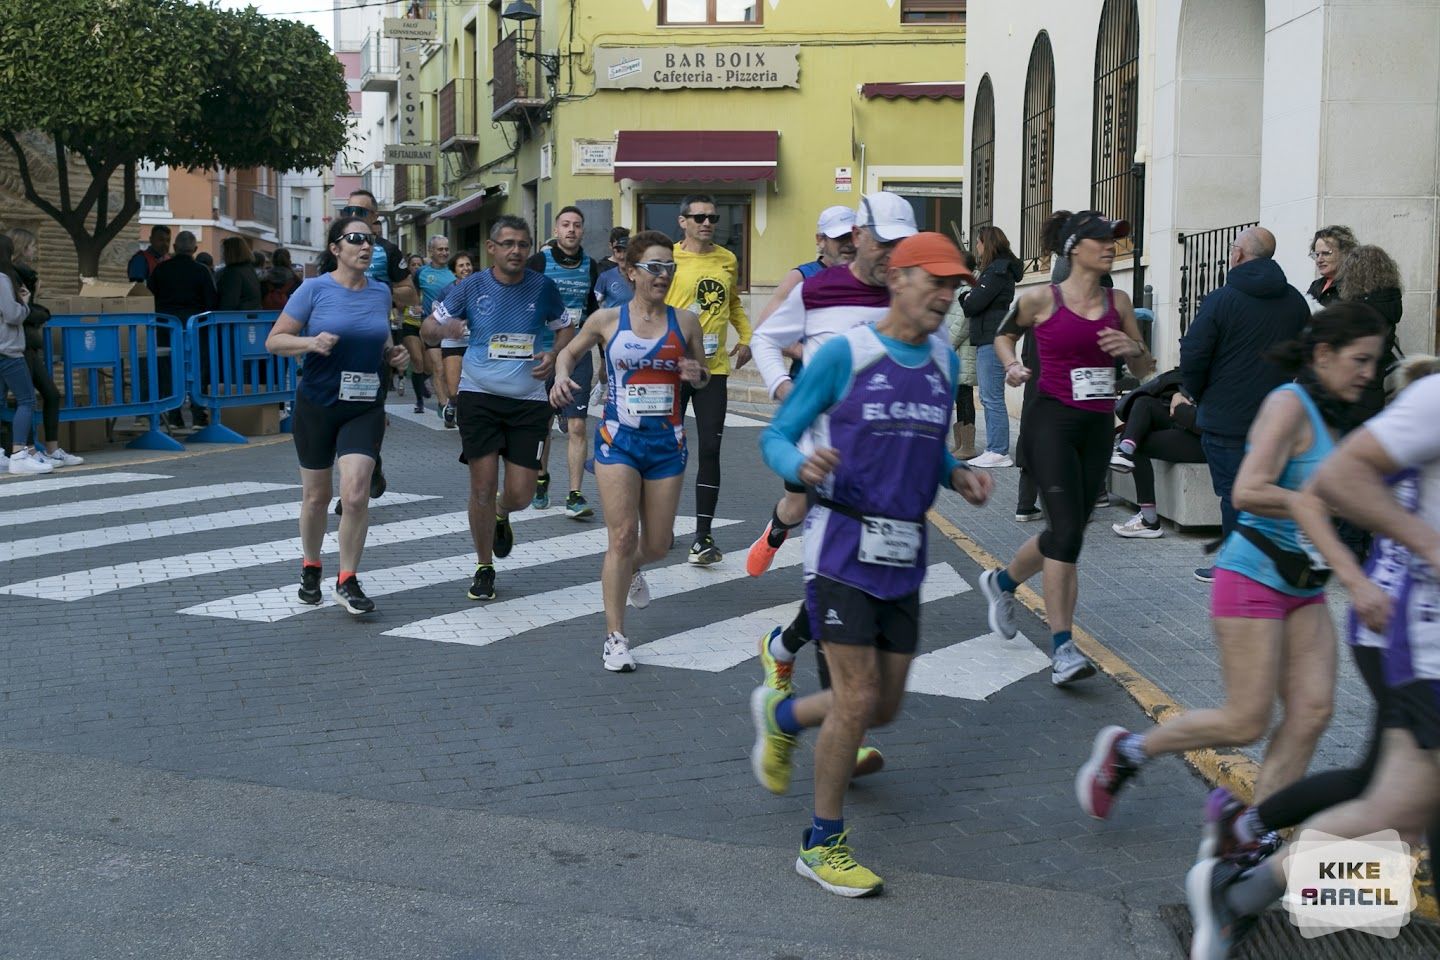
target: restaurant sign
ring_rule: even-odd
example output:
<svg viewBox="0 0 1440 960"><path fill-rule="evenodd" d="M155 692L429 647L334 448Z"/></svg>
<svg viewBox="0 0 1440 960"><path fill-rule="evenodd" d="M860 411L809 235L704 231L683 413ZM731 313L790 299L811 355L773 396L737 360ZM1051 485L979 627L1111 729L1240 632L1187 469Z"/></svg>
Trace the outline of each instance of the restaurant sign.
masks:
<svg viewBox="0 0 1440 960"><path fill-rule="evenodd" d="M597 89L650 89L669 90L798 87L799 45L732 45L719 46L597 47L595 51L595 75Z"/></svg>

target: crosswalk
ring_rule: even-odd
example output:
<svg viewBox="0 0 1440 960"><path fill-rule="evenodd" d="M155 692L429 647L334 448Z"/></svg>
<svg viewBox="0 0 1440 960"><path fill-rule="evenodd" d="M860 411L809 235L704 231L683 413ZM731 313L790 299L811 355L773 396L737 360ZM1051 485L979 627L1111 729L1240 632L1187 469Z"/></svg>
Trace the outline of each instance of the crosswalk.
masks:
<svg viewBox="0 0 1440 960"><path fill-rule="evenodd" d="M559 509L513 513L518 535L513 553L500 564L507 589L499 601L478 605L464 600L463 587L475 563L468 545L468 512L439 508L439 496L394 491L373 502L367 549L412 544L425 559L393 565L367 564L361 575L371 598L402 597L399 606L382 605L382 612L409 611L393 619L355 622L343 617L328 599L316 607L299 603L294 590L300 538L248 536L247 529L296 522L298 488L292 484L240 481L183 486L168 474L116 470L3 485L0 495L11 507L0 514L0 595L65 605L165 585L154 615L209 619L218 631L280 627L293 621L343 623L343 630L365 631L401 649L416 643L475 648L547 635L595 637L603 630L594 621L603 612L599 568L608 540L603 525L568 522ZM754 660L759 636L794 617L796 602L750 601L751 590L729 588L723 603L707 601L707 592L748 580L739 548L726 563L707 568L666 561L646 571L654 609L670 612L664 622L685 628L655 638L632 636L634 656L643 667L719 674ZM1026 637L973 636L950 635L915 659L908 687L914 693L981 701L1050 664ZM931 564L921 597L927 624L953 622L958 609L943 606L971 592L972 587L949 561ZM768 584L786 579L797 587L804 544L795 537L778 552ZM584 571L551 588L525 593L520 570L548 568L545 585L557 584L554 571ZM721 607L728 612L718 619L686 618L685 612ZM444 584L421 604L404 600L405 593ZM694 518L681 517L674 529L682 543L694 530ZM216 596L215 584L233 583L242 570L241 589ZM334 529L323 540L326 556L339 552ZM741 520L716 519L716 529L737 526ZM46 532L45 524L65 522L59 533ZM59 493L29 505L24 497Z"/></svg>

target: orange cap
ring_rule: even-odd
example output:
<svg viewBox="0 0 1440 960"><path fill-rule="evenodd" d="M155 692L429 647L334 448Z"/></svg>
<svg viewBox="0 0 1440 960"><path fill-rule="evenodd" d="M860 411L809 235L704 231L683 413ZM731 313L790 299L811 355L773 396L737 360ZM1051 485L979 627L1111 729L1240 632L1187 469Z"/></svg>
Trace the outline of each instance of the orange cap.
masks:
<svg viewBox="0 0 1440 960"><path fill-rule="evenodd" d="M974 277L959 249L951 239L939 232L919 232L900 241L891 254L888 265L897 268L919 266L936 277L960 277L973 282Z"/></svg>

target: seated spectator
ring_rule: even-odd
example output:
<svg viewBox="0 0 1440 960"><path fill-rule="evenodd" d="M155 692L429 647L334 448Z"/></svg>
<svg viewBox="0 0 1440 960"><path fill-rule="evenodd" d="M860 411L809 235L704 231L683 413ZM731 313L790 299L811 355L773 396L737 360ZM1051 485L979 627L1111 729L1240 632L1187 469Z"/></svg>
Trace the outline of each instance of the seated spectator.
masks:
<svg viewBox="0 0 1440 960"><path fill-rule="evenodd" d="M1196 421L1196 408L1182 392L1180 371L1175 369L1154 378L1128 394L1117 405L1117 416L1125 422L1123 434L1110 463L1112 469L1124 473L1133 473L1139 512L1124 523L1111 524L1115 534L1125 538L1155 539L1164 535L1158 519L1152 458L1177 463L1205 463L1205 458Z"/></svg>

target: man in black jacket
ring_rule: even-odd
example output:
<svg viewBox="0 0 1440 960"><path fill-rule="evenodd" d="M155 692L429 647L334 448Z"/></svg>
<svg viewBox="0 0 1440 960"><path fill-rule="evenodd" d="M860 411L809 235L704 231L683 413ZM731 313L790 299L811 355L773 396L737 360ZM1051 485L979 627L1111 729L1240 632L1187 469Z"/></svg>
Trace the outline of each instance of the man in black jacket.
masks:
<svg viewBox="0 0 1440 960"><path fill-rule="evenodd" d="M209 270L194 259L197 243L195 235L189 231L181 231L174 239L174 255L158 264L150 274L147 283L155 299L156 312L176 317L183 323L192 316L215 309L217 302L216 289ZM170 365L162 361L158 367L161 393L168 396L173 387ZM178 408L169 412L168 421L173 428L184 427L182 411ZM157 332L158 347L170 348L169 332L163 329ZM197 405L192 410L202 426L205 418Z"/></svg>
<svg viewBox="0 0 1440 960"><path fill-rule="evenodd" d="M1310 316L1304 295L1288 284L1281 268L1274 262L1275 238L1271 232L1258 226L1242 232L1231 245L1226 285L1205 297L1196 317L1181 341L1181 370L1184 392L1198 404L1197 421L1215 492L1221 500L1223 535L1228 535L1235 525L1236 513L1231 500L1231 491L1243 457L1247 433L1266 395L1289 379L1285 372L1263 358L1274 345L1299 338ZM1196 570L1196 578L1211 583L1212 567Z"/></svg>

